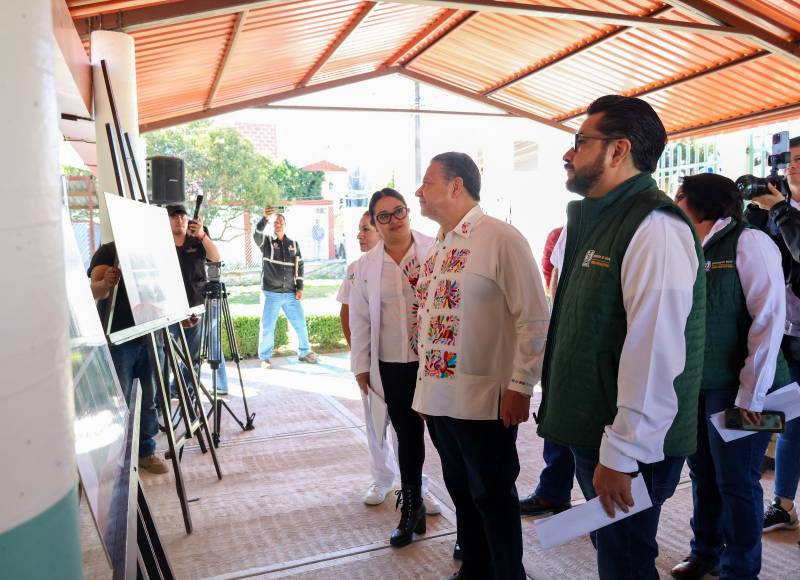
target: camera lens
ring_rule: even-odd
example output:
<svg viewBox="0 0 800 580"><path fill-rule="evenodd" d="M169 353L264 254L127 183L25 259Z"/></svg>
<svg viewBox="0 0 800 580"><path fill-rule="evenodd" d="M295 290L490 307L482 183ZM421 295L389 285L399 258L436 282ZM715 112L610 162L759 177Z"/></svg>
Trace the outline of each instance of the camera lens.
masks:
<svg viewBox="0 0 800 580"><path fill-rule="evenodd" d="M752 175L745 175L738 178L735 183L741 193L743 198L747 200L754 198L767 193L767 180L763 178L759 178Z"/></svg>

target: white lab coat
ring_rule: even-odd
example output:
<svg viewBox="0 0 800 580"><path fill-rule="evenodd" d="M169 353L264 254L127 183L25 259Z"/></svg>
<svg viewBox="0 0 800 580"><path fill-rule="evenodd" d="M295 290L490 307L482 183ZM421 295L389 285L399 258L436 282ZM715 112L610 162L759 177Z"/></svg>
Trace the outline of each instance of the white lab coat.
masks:
<svg viewBox="0 0 800 580"><path fill-rule="evenodd" d="M384 255L384 244L380 240L375 247L360 258L356 267L357 277L356 282L350 293L349 316L351 332L351 369L355 375L369 371L371 389L383 400L384 394L379 371L379 353L381 310L381 284ZM427 255L434 242L433 238L412 230L417 260L420 265L424 264Z"/></svg>

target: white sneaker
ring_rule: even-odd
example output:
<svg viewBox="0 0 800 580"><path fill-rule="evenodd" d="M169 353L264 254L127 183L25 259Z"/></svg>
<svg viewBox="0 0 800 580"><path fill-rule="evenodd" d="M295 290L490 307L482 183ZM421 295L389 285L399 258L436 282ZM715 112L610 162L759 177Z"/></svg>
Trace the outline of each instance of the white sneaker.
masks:
<svg viewBox="0 0 800 580"><path fill-rule="evenodd" d="M427 515L437 515L441 514L441 505L434 497L429 491L423 495L423 502L425 506Z"/></svg>
<svg viewBox="0 0 800 580"><path fill-rule="evenodd" d="M271 369L272 367L271 361L267 359L268 360L262 360L260 364L261 368L264 369Z"/></svg>
<svg viewBox="0 0 800 580"><path fill-rule="evenodd" d="M379 505L384 502L386 497L392 488L390 487L386 487L373 483L368 489L364 497L364 503L371 506Z"/></svg>

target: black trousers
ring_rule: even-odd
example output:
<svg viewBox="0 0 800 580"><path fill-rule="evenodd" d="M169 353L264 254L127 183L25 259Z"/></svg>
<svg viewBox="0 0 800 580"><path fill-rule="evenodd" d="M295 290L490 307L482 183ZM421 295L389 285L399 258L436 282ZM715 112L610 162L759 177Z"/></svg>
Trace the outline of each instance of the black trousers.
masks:
<svg viewBox="0 0 800 580"><path fill-rule="evenodd" d="M402 485L420 486L425 455L424 434L425 423L412 407L417 377L418 362L404 363L392 363L379 361L379 369L390 420L397 434L398 453L398 462ZM435 443L433 430L431 430L431 436Z"/></svg>
<svg viewBox="0 0 800 580"><path fill-rule="evenodd" d="M526 578L522 561L523 550L519 503L515 482L520 470L516 446L517 427L505 428L501 420L463 420L446 417L432 417L429 421L433 424L437 439L437 449L441 458L445 484L456 508L458 540L463 552L463 574L467 579L518 580Z"/></svg>

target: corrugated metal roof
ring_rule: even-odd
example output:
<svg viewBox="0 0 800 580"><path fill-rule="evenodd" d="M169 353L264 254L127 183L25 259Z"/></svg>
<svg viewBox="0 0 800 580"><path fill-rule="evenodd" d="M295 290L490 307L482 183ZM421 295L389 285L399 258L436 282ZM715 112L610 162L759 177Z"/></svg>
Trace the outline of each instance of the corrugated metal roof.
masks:
<svg viewBox="0 0 800 580"><path fill-rule="evenodd" d="M99 27L130 31L136 40L140 119L144 129L172 124L266 101L272 95L289 96L375 74L390 65L430 79L438 85L471 95L513 112L573 127L593 98L610 93L641 95L655 105L671 134L730 124L753 123L767 115L788 116L800 110L800 49L800 0L675 0L668 5L656 0L516 0L495 4L492 0L454 1L397 0L376 2L348 0L67 0L80 32ZM698 30L697 26L727 26L724 31ZM544 15L543 5L560 14Z"/></svg>

